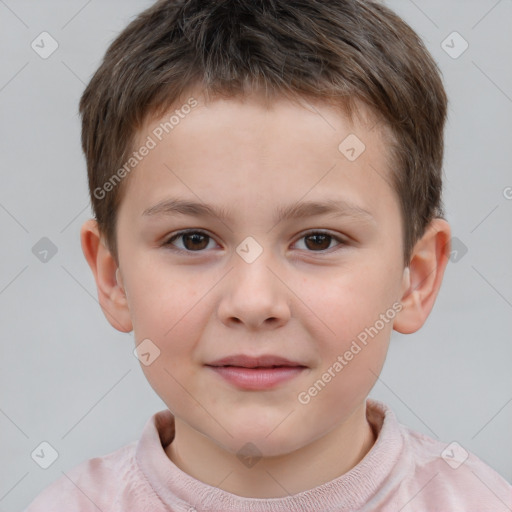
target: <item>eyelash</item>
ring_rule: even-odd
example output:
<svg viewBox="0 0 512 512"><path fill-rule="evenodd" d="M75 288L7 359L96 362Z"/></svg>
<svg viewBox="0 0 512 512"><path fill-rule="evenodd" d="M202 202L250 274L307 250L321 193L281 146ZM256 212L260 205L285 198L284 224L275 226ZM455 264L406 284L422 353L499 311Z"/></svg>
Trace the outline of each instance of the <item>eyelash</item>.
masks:
<svg viewBox="0 0 512 512"><path fill-rule="evenodd" d="M212 240L214 239L207 232L196 229L190 229L177 232L164 242L163 246L167 247L171 250L180 253L200 253L205 251L204 249L195 251L178 248L172 245L173 241L185 235L201 234ZM328 232L317 230L313 230L303 234L298 240L314 235L324 235L340 243L337 246L343 246L347 244L343 239ZM307 252L323 254L332 249L333 248L318 251L308 250ZM339 250L339 248L335 250Z"/></svg>

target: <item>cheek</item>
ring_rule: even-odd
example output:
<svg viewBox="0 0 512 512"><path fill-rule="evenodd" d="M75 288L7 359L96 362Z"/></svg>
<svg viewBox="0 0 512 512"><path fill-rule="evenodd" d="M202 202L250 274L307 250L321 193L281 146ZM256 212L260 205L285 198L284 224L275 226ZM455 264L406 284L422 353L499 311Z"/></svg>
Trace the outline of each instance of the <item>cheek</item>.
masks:
<svg viewBox="0 0 512 512"><path fill-rule="evenodd" d="M361 266L346 271L340 268L339 273L334 269L323 277L319 275L303 280L300 288L297 293L306 307L304 311L305 318L310 318L309 327L313 329L318 339L334 340L340 350L366 328L373 326L379 319L381 314L385 314L392 307L397 295L397 287L392 269L386 273L377 264L370 266ZM387 323L384 327L379 323L379 331L390 332Z"/></svg>
<svg viewBox="0 0 512 512"><path fill-rule="evenodd" d="M202 337L205 324L208 318L206 300L201 300L201 293L190 291L186 294L183 290L192 290L196 287L189 281L177 278L170 287L160 280L154 282L146 281L146 286L141 286L136 304L134 304L133 321L135 337L138 343L147 338L153 341L159 351L158 357L148 366L141 364L142 369L149 383L174 414L185 411L189 414L193 414L197 404L190 396L199 396L195 383L195 351ZM202 413L198 409L197 414Z"/></svg>
<svg viewBox="0 0 512 512"><path fill-rule="evenodd" d="M198 322L193 322L204 308L202 299L211 287L206 281L204 276L190 274L176 266L173 268L156 259L139 265L131 271L138 278L131 283L129 302L130 312L137 340L153 336L166 345L172 342L174 347L178 347L183 336L179 334L182 329L194 329Z"/></svg>

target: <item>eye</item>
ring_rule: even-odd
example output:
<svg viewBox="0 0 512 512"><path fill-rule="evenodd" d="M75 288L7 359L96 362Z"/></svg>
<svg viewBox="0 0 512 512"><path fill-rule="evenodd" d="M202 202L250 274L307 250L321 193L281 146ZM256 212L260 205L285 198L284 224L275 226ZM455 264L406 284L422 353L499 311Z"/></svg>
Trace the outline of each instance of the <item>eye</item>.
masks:
<svg viewBox="0 0 512 512"><path fill-rule="evenodd" d="M184 252L199 252L208 247L208 241L213 241L213 239L205 232L197 230L188 230L186 231L182 231L177 233L169 239L162 245L167 246L171 246L175 240L182 240L182 246L174 248L172 246L171 249Z"/></svg>
<svg viewBox="0 0 512 512"><path fill-rule="evenodd" d="M331 242L335 240L339 242L338 246L339 245L344 245L344 241L340 238L325 232L319 231L310 231L310 232L303 234L299 240L305 239L306 241L305 245L307 250L312 250L312 252L320 252L325 251L330 248Z"/></svg>
<svg viewBox="0 0 512 512"><path fill-rule="evenodd" d="M169 246L173 250L184 252L202 252L209 247L211 241L215 244L212 237L203 231L197 230L187 230L176 233L162 245ZM328 233L320 231L311 231L303 235L298 241L305 240L304 246L306 251L313 252L323 252L330 249L333 241L337 241L339 245L344 245L344 241L338 237ZM181 244L175 244L174 241L179 241Z"/></svg>

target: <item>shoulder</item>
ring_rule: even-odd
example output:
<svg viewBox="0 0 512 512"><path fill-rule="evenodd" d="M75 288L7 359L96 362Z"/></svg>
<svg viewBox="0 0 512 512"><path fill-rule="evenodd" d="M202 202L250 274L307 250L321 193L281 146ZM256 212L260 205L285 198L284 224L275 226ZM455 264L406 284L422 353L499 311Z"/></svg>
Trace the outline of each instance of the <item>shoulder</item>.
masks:
<svg viewBox="0 0 512 512"><path fill-rule="evenodd" d="M404 480L400 488L404 511L413 510L425 510L476 511L481 512L512 509L512 485L474 454L455 441L445 443L413 430L403 425L399 425L403 436L406 455L410 460L409 467L409 475Z"/></svg>
<svg viewBox="0 0 512 512"><path fill-rule="evenodd" d="M103 510L116 510L115 503L119 502L126 490L140 479L135 462L135 453L137 440L107 455L90 459L82 463L68 471L41 492L29 505L25 512L45 512L49 510L58 510L54 507L59 504L59 510L70 512L78 511L83 512Z"/></svg>

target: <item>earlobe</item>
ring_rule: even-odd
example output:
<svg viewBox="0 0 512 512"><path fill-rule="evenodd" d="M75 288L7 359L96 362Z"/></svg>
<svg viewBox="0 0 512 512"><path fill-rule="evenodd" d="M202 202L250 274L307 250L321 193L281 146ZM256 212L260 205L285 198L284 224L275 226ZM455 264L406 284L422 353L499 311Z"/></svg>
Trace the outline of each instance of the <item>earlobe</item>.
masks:
<svg viewBox="0 0 512 512"><path fill-rule="evenodd" d="M444 220L436 217L427 227L424 234L414 247L409 266L404 272L401 303L403 307L395 319L393 326L395 330L404 334L409 334L417 331L425 322L432 309L441 285L443 277L448 261L450 247L450 225Z"/></svg>
<svg viewBox="0 0 512 512"><path fill-rule="evenodd" d="M109 250L105 245L100 234L97 223L94 219L90 219L83 224L81 231L81 244L83 253L94 276L98 293L98 299L101 307L107 319L114 328L122 332L131 332L133 328L131 321L126 294L122 282L120 278L121 283L118 282L117 265L112 255Z"/></svg>

